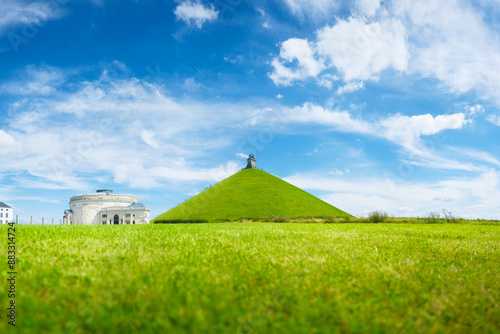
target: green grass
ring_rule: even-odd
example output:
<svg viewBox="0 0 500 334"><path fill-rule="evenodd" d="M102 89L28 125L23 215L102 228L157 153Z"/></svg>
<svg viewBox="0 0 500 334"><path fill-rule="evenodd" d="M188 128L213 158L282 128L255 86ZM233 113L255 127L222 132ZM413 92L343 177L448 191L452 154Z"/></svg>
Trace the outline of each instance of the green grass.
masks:
<svg viewBox="0 0 500 334"><path fill-rule="evenodd" d="M294 217L326 217L330 216L341 217L350 215L306 192L264 171L256 169L247 169L239 172L211 187L196 196L155 218L152 222L164 220L207 220L211 222L219 220L232 221L244 218L262 218L267 216Z"/></svg>
<svg viewBox="0 0 500 334"><path fill-rule="evenodd" d="M17 333L364 333L498 333L500 329L500 231L498 226L455 224L438 225L386 224L335 224L223 223L205 224L97 226L17 226L18 264ZM6 264L2 268L2 282L6 282ZM8 326L3 315L0 333ZM7 304L6 294L2 294L2 306ZM3 225L0 230L6 240L6 229ZM4 244L1 255L6 255Z"/></svg>

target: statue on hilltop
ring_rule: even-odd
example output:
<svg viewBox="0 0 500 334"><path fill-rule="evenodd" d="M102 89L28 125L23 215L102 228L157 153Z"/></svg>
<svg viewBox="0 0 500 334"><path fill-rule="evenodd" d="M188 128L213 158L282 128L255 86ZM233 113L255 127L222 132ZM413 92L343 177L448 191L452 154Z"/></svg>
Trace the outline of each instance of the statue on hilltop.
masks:
<svg viewBox="0 0 500 334"><path fill-rule="evenodd" d="M248 159L247 160L247 166L243 169L256 169L256 161L254 157L254 154L250 154Z"/></svg>

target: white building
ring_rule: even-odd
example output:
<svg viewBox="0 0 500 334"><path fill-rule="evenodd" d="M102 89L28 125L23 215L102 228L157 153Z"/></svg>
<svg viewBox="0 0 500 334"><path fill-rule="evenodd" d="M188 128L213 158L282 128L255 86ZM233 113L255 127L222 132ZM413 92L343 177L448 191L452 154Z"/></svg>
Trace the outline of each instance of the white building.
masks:
<svg viewBox="0 0 500 334"><path fill-rule="evenodd" d="M15 221L13 209L9 206L2 202L0 202L0 224L7 224L7 223Z"/></svg>
<svg viewBox="0 0 500 334"><path fill-rule="evenodd" d="M138 198L130 196L118 195L113 194L111 190L101 189L94 194L77 196L72 197L69 203L70 209L64 211L63 223L67 225L92 225L145 224L149 224L149 208L140 203Z"/></svg>

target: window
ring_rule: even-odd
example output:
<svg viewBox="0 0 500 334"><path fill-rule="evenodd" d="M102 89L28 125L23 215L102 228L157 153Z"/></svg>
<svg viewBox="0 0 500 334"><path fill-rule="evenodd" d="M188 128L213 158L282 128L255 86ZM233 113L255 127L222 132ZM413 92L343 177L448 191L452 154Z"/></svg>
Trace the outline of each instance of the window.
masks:
<svg viewBox="0 0 500 334"><path fill-rule="evenodd" d="M8 213L6 213L6 218L8 218Z"/></svg>
<svg viewBox="0 0 500 334"><path fill-rule="evenodd" d="M3 217L3 213L4 212L0 213L0 217Z"/></svg>
<svg viewBox="0 0 500 334"><path fill-rule="evenodd" d="M107 218L107 214L102 214L102 218Z"/></svg>
<svg viewBox="0 0 500 334"><path fill-rule="evenodd" d="M131 214L126 214L126 217L131 217Z"/></svg>
<svg viewBox="0 0 500 334"><path fill-rule="evenodd" d="M133 221L133 224L135 224L135 221Z"/></svg>
<svg viewBox="0 0 500 334"><path fill-rule="evenodd" d="M135 214L133 214L133 217L135 217Z"/></svg>

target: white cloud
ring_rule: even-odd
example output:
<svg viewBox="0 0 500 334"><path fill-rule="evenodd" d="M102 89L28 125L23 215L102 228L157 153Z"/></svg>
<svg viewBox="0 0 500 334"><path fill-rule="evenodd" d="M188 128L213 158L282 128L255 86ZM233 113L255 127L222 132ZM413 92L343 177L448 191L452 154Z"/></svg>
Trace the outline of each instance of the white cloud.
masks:
<svg viewBox="0 0 500 334"><path fill-rule="evenodd" d="M453 129L459 129L470 122L463 113L457 113L448 115L439 115L435 117L429 114L412 116L398 115L391 116L380 121L379 126L383 136L387 139L404 147L413 153L426 156L425 149L419 139L422 135L434 135L444 130Z"/></svg>
<svg viewBox="0 0 500 334"><path fill-rule="evenodd" d="M150 146L156 149L160 148L160 144L153 138L155 134L155 133L152 132L147 130L143 130L141 133L141 137L144 142Z"/></svg>
<svg viewBox="0 0 500 334"><path fill-rule="evenodd" d="M410 182L402 177L396 178L383 175L377 175L367 178L352 177L334 178L313 174L296 174L284 179L296 186L308 190L325 191L329 193L321 198L341 209L358 216L365 215L372 211L383 210L397 216L424 216L431 211L440 211L445 208L460 217L473 218L499 219L500 205L496 199L500 196L500 177L499 172L492 170L486 170L472 177L450 178L434 182L430 181L418 183Z"/></svg>
<svg viewBox="0 0 500 334"><path fill-rule="evenodd" d="M337 95L341 95L345 93L350 93L364 88L364 82L362 81L353 81L349 82L345 85L338 88L337 91Z"/></svg>
<svg viewBox="0 0 500 334"><path fill-rule="evenodd" d="M236 156L243 159L247 159L248 157L248 155L243 153L237 153Z"/></svg>
<svg viewBox="0 0 500 334"><path fill-rule="evenodd" d="M475 116L475 115L484 113L484 108L482 105L478 104L477 104L473 106L467 106L465 109L466 112L471 116Z"/></svg>
<svg viewBox="0 0 500 334"><path fill-rule="evenodd" d="M500 116L495 114L490 114L487 118L488 121L493 124L497 126L500 126Z"/></svg>
<svg viewBox="0 0 500 334"><path fill-rule="evenodd" d="M16 141L13 137L4 131L0 129L0 155L10 155L10 154L22 152L22 145L21 143Z"/></svg>
<svg viewBox="0 0 500 334"><path fill-rule="evenodd" d="M317 0L313 1L307 0L284 0L284 2L292 13L300 19L307 17L311 19L315 19L327 17L334 10L338 8L339 2L335 0Z"/></svg>
<svg viewBox="0 0 500 334"><path fill-rule="evenodd" d="M371 123L358 119L353 119L349 112L335 110L331 111L310 103L306 103L302 106L299 106L285 110L285 114L288 121L296 123L315 123L323 125L331 126L336 130L344 132L350 132L366 134L372 134L374 130Z"/></svg>
<svg viewBox="0 0 500 334"><path fill-rule="evenodd" d="M327 26L317 31L317 39L313 43L302 39L292 38L283 42L279 56L273 59L272 64L274 70L270 77L276 85L290 85L295 81L304 80L310 77L317 77L325 69L337 71L345 81L360 80L377 80L380 73L385 70L392 69L399 71L405 71L408 65L409 55L406 43L406 31L399 20L386 20L369 24L365 20L351 17L347 20L340 20L333 27ZM288 66L294 59L298 62L295 70ZM328 83L320 83L328 88Z"/></svg>
<svg viewBox="0 0 500 334"><path fill-rule="evenodd" d="M340 79L338 76L329 74L322 74L317 80L317 84L321 87L325 87L329 89L331 89L333 85L333 82L341 80Z"/></svg>
<svg viewBox="0 0 500 334"><path fill-rule="evenodd" d="M316 61L324 65L324 70L318 75L302 71L300 76L288 64L281 61L279 57L272 62L273 70L271 77L276 84L289 84L315 76L319 85L331 88L331 84L327 81L319 79L325 72L334 71L346 81L359 80L377 80L383 71L392 69L407 74L410 80L414 80L415 76L440 80L439 89L461 94L472 93L480 100L491 100L500 106L500 97L497 93L500 89L500 79L497 74L500 70L500 34L496 24L491 24L484 12L499 11L494 0L482 0L483 8L469 1L452 0L446 1L427 1L409 0L385 2L381 5L379 0L357 0L353 16L346 20L340 18L333 27L328 25L317 31L317 38L309 42ZM304 12L304 6L292 2L288 6ZM310 5L320 10L321 5Z"/></svg>
<svg viewBox="0 0 500 334"><path fill-rule="evenodd" d="M279 99L281 99L285 97L281 94L279 94L275 97Z"/></svg>
<svg viewBox="0 0 500 334"><path fill-rule="evenodd" d="M0 33L5 33L8 28L20 25L39 25L43 22L57 17L61 14L61 10L58 5L50 4L48 2L38 1L27 3L25 1L13 0L5 0L0 3L0 11L3 15L0 15Z"/></svg>
<svg viewBox="0 0 500 334"><path fill-rule="evenodd" d="M69 92L64 86L53 86L50 94L41 95L34 99L26 99L22 94L11 92L17 100L10 105L11 115L4 123L10 134L0 131L0 144L6 152L19 152L15 159L10 159L2 162L2 170L7 171L26 172L29 176L17 182L27 184L26 180L50 189L88 189L90 184L105 175L111 180L138 188L160 187L168 183L180 181L203 181L214 182L234 170L236 163L231 161L216 168L207 164L206 156L215 149L219 150L233 143L234 124L242 126L252 116L244 105L221 106L212 104L177 101L167 96L164 87L137 78L115 79L105 71L98 79L74 84ZM63 77L62 81L74 82L71 77ZM22 81L18 79L16 83L22 85ZM32 78L25 78L28 83Z"/></svg>
<svg viewBox="0 0 500 334"><path fill-rule="evenodd" d="M461 147L460 148L456 147L452 147L449 149L453 149L456 152L464 156L472 158L476 160L487 162L495 165L500 166L500 161L489 153Z"/></svg>
<svg viewBox="0 0 500 334"><path fill-rule="evenodd" d="M357 0L356 5L357 3L358 10L364 15L369 17L374 15L379 8L380 10L380 0Z"/></svg>
<svg viewBox="0 0 500 334"><path fill-rule="evenodd" d="M37 66L29 65L26 69L20 76L21 78L16 82L10 82L1 86L1 90L10 94L35 95L47 95L56 92L57 87L61 85L65 79L64 74L60 69L44 65L42 66Z"/></svg>
<svg viewBox="0 0 500 334"><path fill-rule="evenodd" d="M287 121L293 123L308 123L329 126L335 131L349 133L357 133L385 139L392 143L401 147L410 157L409 163L424 166L431 168L458 169L476 171L483 169L470 164L464 164L457 161L444 158L426 146L422 140L422 136L435 135L445 130L460 129L471 121L462 113L433 116L429 114L409 116L397 114L376 120L367 120L353 117L348 111L340 110L331 110L306 102L302 107L286 108L284 112Z"/></svg>
<svg viewBox="0 0 500 334"><path fill-rule="evenodd" d="M405 38L406 32L402 24L396 20L388 20L367 24L363 19L351 18L345 21L340 19L333 27L327 26L318 31L316 44L319 56L327 58L329 67L334 67L342 74L344 81L376 79L383 70L392 68L399 71L406 71L409 57Z"/></svg>
<svg viewBox="0 0 500 334"><path fill-rule="evenodd" d="M412 60L409 67L414 72L426 77L436 78L443 82L451 92L461 93L472 91L481 99L493 99L500 104L500 99L496 93L500 88L500 81L497 74L500 70L500 37L498 31L485 24L483 13L469 3L457 0L420 2L422 1L405 0L393 3L392 12L403 20L408 29L412 52Z"/></svg>
<svg viewBox="0 0 500 334"><path fill-rule="evenodd" d="M296 80L303 80L309 77L315 77L323 70L324 66L320 61L316 60L314 48L307 40L303 39L292 38L282 43L279 58L277 57L273 59L272 64L275 70L270 76L276 85L289 85ZM284 64L292 64L295 60L296 62L295 69L291 69Z"/></svg>
<svg viewBox="0 0 500 334"><path fill-rule="evenodd" d="M214 9L213 3L206 7L198 1L184 1L175 8L174 12L177 20L181 20L190 25L195 25L199 28L202 28L202 25L207 21L213 21L217 19L219 12Z"/></svg>

